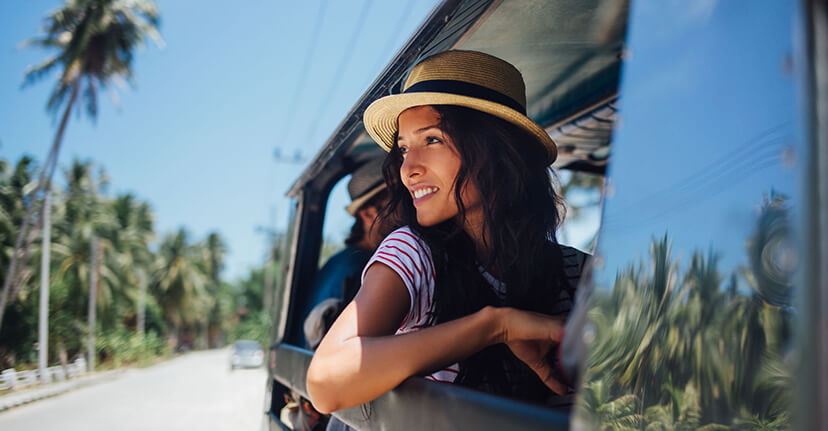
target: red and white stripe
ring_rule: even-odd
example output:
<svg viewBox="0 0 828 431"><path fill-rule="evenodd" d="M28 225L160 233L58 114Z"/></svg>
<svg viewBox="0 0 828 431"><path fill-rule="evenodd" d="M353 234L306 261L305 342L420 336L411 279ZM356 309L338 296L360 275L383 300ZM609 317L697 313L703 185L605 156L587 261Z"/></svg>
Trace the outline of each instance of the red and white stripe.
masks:
<svg viewBox="0 0 828 431"><path fill-rule="evenodd" d="M428 321L433 312L433 299L435 283L435 272L430 250L419 236L406 226L398 229L387 236L382 242L366 265L362 275L363 282L367 270L375 261L386 265L397 273L405 285L410 295L410 306L409 311L400 327L396 332L397 336L429 326ZM443 382L453 382L459 371L459 364L454 364L446 368L433 373L425 377L431 380Z"/></svg>

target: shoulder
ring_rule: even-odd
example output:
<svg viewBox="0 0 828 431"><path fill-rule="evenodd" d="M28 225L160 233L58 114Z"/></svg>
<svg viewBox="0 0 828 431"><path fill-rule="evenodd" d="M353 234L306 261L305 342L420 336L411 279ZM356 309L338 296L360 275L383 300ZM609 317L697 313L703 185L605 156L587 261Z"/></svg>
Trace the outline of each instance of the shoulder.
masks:
<svg viewBox="0 0 828 431"><path fill-rule="evenodd" d="M408 282L417 284L425 279L424 275L433 274L433 267L430 250L420 236L406 225L392 232L383 240L374 253L366 268L376 261L384 263L396 271Z"/></svg>
<svg viewBox="0 0 828 431"><path fill-rule="evenodd" d="M424 241L421 236L414 231L409 226L405 226L395 230L385 237L379 246L377 252L381 251L390 252L388 251L405 252L414 252L420 255L428 255L430 259L430 250L428 246Z"/></svg>
<svg viewBox="0 0 828 431"><path fill-rule="evenodd" d="M409 226L404 226L399 228L398 228L387 235L385 239L394 238L407 238L422 244L423 240L422 237L414 230Z"/></svg>

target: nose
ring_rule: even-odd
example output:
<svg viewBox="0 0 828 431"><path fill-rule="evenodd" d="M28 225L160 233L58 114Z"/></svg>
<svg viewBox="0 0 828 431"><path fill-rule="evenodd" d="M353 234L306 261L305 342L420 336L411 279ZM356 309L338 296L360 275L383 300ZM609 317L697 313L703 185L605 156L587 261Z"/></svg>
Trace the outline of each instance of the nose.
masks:
<svg viewBox="0 0 828 431"><path fill-rule="evenodd" d="M400 170L400 175L403 181L407 184L413 179L423 174L426 169L419 151L410 147L404 158Z"/></svg>

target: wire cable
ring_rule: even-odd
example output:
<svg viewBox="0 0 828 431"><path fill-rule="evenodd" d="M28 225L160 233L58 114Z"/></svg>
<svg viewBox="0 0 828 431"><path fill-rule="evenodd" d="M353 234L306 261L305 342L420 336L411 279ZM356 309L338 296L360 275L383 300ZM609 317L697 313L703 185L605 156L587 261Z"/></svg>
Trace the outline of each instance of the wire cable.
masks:
<svg viewBox="0 0 828 431"><path fill-rule="evenodd" d="M343 55L340 60L335 70L334 75L326 92L322 94L330 100L342 81L346 69L350 62L358 40L363 28L373 1L374 0L365 0L357 22L346 46L347 51L343 51ZM304 140L299 141L303 149L307 143L309 143L312 136L317 130L313 125L318 125L321 114L306 129Z"/></svg>
<svg viewBox="0 0 828 431"><path fill-rule="evenodd" d="M316 19L310 45L304 60L299 77L299 82L295 89L293 96L289 105L287 105L288 109L287 122L282 125L281 129L286 129L282 136L288 137L293 128L297 110L297 106L304 92L313 58L315 53L322 27L322 23L327 7L327 0L321 0L321 2Z"/></svg>
<svg viewBox="0 0 828 431"><path fill-rule="evenodd" d="M392 32L398 32L402 27L406 21L406 19L412 12L415 0L409 0L404 8L402 13L393 27L391 28ZM395 38L389 38L387 43L383 50L380 51L381 55L385 55L385 53L389 53L395 46L400 44L399 37ZM374 66L371 70L377 70L377 74L383 70L378 70L383 64L384 57L380 56ZM369 75L368 80L370 80L362 85L366 87L374 77ZM404 38L402 44L405 40Z"/></svg>

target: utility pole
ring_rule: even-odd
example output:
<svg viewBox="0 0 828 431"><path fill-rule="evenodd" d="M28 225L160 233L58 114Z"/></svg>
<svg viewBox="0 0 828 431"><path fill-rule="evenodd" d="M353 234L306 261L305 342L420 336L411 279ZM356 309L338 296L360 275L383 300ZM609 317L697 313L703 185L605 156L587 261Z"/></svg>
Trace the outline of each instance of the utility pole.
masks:
<svg viewBox="0 0 828 431"><path fill-rule="evenodd" d="M41 278L39 312L38 361L38 367L40 379L42 383L48 383L52 380L47 370L48 366L48 333L49 301L50 237L50 217L51 201L49 188L47 188L45 193L43 215L44 218L42 234L41 269Z"/></svg>
<svg viewBox="0 0 828 431"><path fill-rule="evenodd" d="M273 245L270 241L268 248L268 257L266 262L264 286L264 309L270 316L272 307L272 298L273 294L272 290L273 282L273 266L274 260Z"/></svg>
<svg viewBox="0 0 828 431"><path fill-rule="evenodd" d="M145 333L145 298L147 286L147 276L143 269L138 271L139 294L138 298L137 323L137 330L141 337L143 337Z"/></svg>
<svg viewBox="0 0 828 431"><path fill-rule="evenodd" d="M98 237L94 233L91 240L91 258L90 281L89 307L88 322L89 331L88 338L88 362L89 372L94 371L96 354L95 345L96 302L98 265Z"/></svg>
<svg viewBox="0 0 828 431"><path fill-rule="evenodd" d="M263 308L268 315L272 316L273 294L274 278L273 269L275 258L275 252L274 248L277 236L275 229L275 208L272 207L270 213L270 224L266 227L258 227L257 231L266 234L267 253L263 291Z"/></svg>

